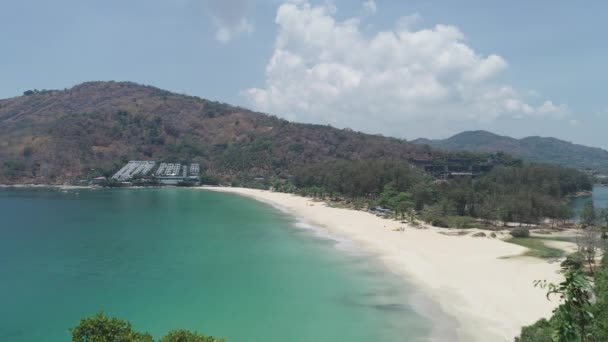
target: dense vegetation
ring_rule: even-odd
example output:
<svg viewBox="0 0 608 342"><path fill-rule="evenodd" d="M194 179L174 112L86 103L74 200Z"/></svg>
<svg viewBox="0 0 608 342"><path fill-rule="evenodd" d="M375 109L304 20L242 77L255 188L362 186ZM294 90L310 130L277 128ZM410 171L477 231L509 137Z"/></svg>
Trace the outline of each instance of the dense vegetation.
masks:
<svg viewBox="0 0 608 342"><path fill-rule="evenodd" d="M155 342L150 334L139 332L134 330L129 322L121 320L117 318L110 318L101 313L95 316L84 318L80 321L79 325L71 330L73 342ZM169 333L157 342L224 342L224 339L205 336L198 333L185 330L176 330Z"/></svg>
<svg viewBox="0 0 608 342"><path fill-rule="evenodd" d="M457 151L494 152L501 151L531 162L546 163L571 167L579 169L592 169L602 171L608 171L608 151L596 148L579 145L553 138L535 137L529 137L521 139L516 139L491 133L486 131L466 131L444 140L417 139L412 142L419 144L450 151Z"/></svg>
<svg viewBox="0 0 608 342"><path fill-rule="evenodd" d="M593 188L590 179L581 172L556 166L528 164L520 164L499 167L478 178L457 178L438 182L418 169L397 161L373 160L371 161L343 161L313 165L303 168L296 173L293 184L277 183L273 185L278 191L298 192L303 195L322 197L342 197L358 206L367 204L391 209L400 214L414 212L421 215L427 221L439 226L460 225L462 229L470 222L461 218L477 218L490 221L537 223L543 219L566 220L572 216L565 198L569 194Z"/></svg>

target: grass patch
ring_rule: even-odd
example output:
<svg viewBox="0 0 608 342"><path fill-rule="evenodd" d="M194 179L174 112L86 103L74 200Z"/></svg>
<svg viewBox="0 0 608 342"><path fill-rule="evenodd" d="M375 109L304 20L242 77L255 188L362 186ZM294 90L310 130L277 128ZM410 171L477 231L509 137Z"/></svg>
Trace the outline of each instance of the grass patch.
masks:
<svg viewBox="0 0 608 342"><path fill-rule="evenodd" d="M425 222L427 222L436 227L447 228L465 229L476 228L480 228L480 226L472 217L464 216L441 216L427 215L423 215L422 218Z"/></svg>
<svg viewBox="0 0 608 342"><path fill-rule="evenodd" d="M530 238L513 238L505 240L507 242L522 246L530 249L522 255L527 256L536 257L546 259L560 258L564 256L565 252L559 249L553 248L546 245L541 238L532 237Z"/></svg>
<svg viewBox="0 0 608 342"><path fill-rule="evenodd" d="M535 236L531 238L535 239L544 240L557 241L575 243L577 242L577 237L573 236L553 236L549 235L547 236L543 236L541 237Z"/></svg>
<svg viewBox="0 0 608 342"><path fill-rule="evenodd" d="M351 209L354 207L346 203L340 202L332 202L330 201L325 203L326 205L327 206L331 208L347 209ZM317 202L321 202L323 201L319 201Z"/></svg>

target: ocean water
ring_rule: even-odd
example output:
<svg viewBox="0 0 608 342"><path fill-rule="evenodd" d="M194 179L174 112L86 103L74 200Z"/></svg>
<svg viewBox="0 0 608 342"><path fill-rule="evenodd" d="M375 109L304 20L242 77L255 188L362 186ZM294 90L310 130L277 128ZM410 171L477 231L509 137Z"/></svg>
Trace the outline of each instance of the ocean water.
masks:
<svg viewBox="0 0 608 342"><path fill-rule="evenodd" d="M593 192L591 196L586 196L574 198L571 202L570 205L573 210L574 215L577 220L580 212L583 208L585 203L589 200L593 200L596 209L608 208L608 187L602 186L597 186L593 188Z"/></svg>
<svg viewBox="0 0 608 342"><path fill-rule="evenodd" d="M309 226L270 206L239 196L188 189L104 190L80 190L76 191L5 189L0 191L0 341L23 342L41 341L54 342L70 341L69 328L75 326L81 317L99 312L129 320L137 330L147 331L158 339L171 329L184 328L227 338L228 342L381 341L425 341L431 332L431 323L412 310L407 300L415 291L368 256L351 250L348 244L321 237Z"/></svg>

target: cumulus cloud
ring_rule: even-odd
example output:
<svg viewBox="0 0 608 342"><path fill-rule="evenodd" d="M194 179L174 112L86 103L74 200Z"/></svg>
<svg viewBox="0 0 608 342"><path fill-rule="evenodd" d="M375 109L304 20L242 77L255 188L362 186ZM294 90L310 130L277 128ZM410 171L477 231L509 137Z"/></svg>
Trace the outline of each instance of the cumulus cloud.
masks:
<svg viewBox="0 0 608 342"><path fill-rule="evenodd" d="M568 110L567 106L563 104L559 105L555 105L552 101L546 101L538 108L537 112L541 114L547 114L552 115L558 117L563 117L567 114Z"/></svg>
<svg viewBox="0 0 608 342"><path fill-rule="evenodd" d="M337 126L401 136L408 135L432 135L450 133L451 124L481 123L502 118L523 118L540 115L558 117L566 115L568 108L564 105L557 105L550 101L535 104L526 102L528 97L507 85L497 84L496 77L509 66L502 57L492 54L484 57L466 44L464 35L456 26L442 25L416 30L412 28L422 20L419 15L403 17L392 30L377 32L371 35L362 32L362 18L352 18L341 21L335 19L335 9L326 5L311 5L308 1L287 2L279 7L276 17L278 31L273 54L266 66L266 81L263 87L246 89L244 94L256 109L304 122L327 123ZM365 1L364 6L372 6L373 1Z"/></svg>
<svg viewBox="0 0 608 342"><path fill-rule="evenodd" d="M241 34L251 34L254 30L254 25L247 17L251 0L206 0L206 7L209 15L216 29L215 38L222 43L226 43L230 41L235 37Z"/></svg>

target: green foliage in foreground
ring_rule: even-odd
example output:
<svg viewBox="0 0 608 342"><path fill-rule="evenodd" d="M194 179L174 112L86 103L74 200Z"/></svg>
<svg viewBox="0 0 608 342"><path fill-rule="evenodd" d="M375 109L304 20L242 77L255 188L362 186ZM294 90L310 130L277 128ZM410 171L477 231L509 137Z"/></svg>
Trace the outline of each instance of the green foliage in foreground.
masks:
<svg viewBox="0 0 608 342"><path fill-rule="evenodd" d="M518 342L598 342L608 341L608 255L604 255L601 266L595 273L594 281L595 285L593 289L583 275L577 271L567 271L565 281L557 285L543 283L544 287L548 289L548 297L555 294L565 301L554 311L554 315L548 320L543 319L530 326L522 328L521 335L514 340ZM595 301L591 300L595 294Z"/></svg>
<svg viewBox="0 0 608 342"><path fill-rule="evenodd" d="M554 342L552 334L551 324L547 320L543 318L530 326L523 327L521 333L520 337L516 337L515 342Z"/></svg>
<svg viewBox="0 0 608 342"><path fill-rule="evenodd" d="M155 342L150 334L134 331L130 323L117 318L110 318L101 313L94 316L82 319L77 327L71 329L72 337L72 342ZM171 332L167 335L159 340L159 342L224 342L224 340L212 337L208 337L197 333L184 330L177 330Z"/></svg>
<svg viewBox="0 0 608 342"><path fill-rule="evenodd" d="M134 331L130 323L116 318L110 318L101 313L95 316L82 319L77 327L71 330L73 342L113 342L117 341L124 342L153 342L151 335Z"/></svg>
<svg viewBox="0 0 608 342"><path fill-rule="evenodd" d="M566 270L573 271L582 271L584 267L585 259L583 253L577 251L568 255L565 260L561 263L561 267Z"/></svg>
<svg viewBox="0 0 608 342"><path fill-rule="evenodd" d="M159 342L222 342L225 340L212 337L203 336L199 334L184 330L178 330L170 332L167 336L160 339Z"/></svg>

